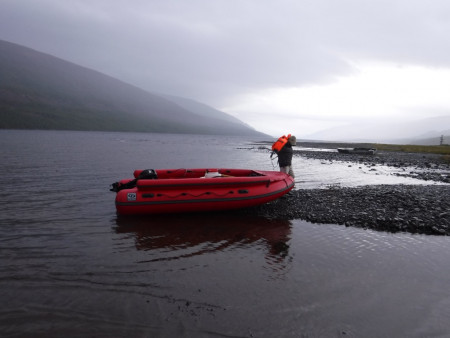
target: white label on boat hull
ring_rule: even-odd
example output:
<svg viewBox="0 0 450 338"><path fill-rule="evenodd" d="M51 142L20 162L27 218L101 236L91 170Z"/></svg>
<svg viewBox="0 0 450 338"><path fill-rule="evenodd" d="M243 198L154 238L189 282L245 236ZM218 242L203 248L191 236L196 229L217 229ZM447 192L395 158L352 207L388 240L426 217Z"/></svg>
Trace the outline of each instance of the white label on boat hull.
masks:
<svg viewBox="0 0 450 338"><path fill-rule="evenodd" d="M136 193L127 193L127 201L136 201Z"/></svg>

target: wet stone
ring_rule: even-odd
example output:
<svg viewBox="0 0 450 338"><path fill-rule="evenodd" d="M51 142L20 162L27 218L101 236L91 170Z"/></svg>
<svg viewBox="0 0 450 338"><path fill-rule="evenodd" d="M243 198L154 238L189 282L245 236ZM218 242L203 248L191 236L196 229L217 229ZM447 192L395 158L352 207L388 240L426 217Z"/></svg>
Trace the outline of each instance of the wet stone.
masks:
<svg viewBox="0 0 450 338"><path fill-rule="evenodd" d="M298 190L292 191L286 198L277 200L270 203L240 212L251 213L274 219L302 219L313 223L336 224L393 232L403 231L413 233L440 235L450 235L450 211L450 187L446 185L374 185L352 188L343 187L338 188Z"/></svg>

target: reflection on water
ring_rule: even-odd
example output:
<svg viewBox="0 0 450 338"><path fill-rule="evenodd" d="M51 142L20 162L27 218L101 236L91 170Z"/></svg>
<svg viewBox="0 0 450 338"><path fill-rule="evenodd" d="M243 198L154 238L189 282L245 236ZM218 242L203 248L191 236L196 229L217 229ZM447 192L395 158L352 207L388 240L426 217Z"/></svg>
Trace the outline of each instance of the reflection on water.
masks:
<svg viewBox="0 0 450 338"><path fill-rule="evenodd" d="M271 267L274 272L278 274L286 268L288 262L289 246L291 231L291 222L287 220L276 220L245 215L238 212L221 213L176 215L164 215L132 217L119 216L116 221L117 226L114 231L119 234L133 234L136 248L142 250L149 251L148 259L139 262L143 263L147 262L169 261L218 252L231 252L236 249L252 247L258 247L265 258L267 265Z"/></svg>
<svg viewBox="0 0 450 338"><path fill-rule="evenodd" d="M407 169L388 166L378 165L374 167L369 163L355 163L314 159L297 156L293 158L293 166L295 170L296 178L296 189L306 189L325 188L331 186L354 187L367 185L396 184L421 185L440 184L438 183L404 176L405 170L410 171L414 169L412 167Z"/></svg>

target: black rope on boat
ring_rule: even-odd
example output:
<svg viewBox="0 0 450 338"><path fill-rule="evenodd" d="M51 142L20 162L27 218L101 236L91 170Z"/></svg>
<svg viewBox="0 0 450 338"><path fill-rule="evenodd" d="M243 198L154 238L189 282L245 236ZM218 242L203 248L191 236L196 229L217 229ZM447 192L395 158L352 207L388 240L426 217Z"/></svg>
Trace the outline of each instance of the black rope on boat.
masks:
<svg viewBox="0 0 450 338"><path fill-rule="evenodd" d="M159 193L155 195L158 197L164 197L173 198L177 198L181 196L202 197L201 196L207 195L224 196L235 193L233 191L229 191L223 194L219 194L214 192L205 192L197 195L195 194L185 192L175 195L171 195Z"/></svg>

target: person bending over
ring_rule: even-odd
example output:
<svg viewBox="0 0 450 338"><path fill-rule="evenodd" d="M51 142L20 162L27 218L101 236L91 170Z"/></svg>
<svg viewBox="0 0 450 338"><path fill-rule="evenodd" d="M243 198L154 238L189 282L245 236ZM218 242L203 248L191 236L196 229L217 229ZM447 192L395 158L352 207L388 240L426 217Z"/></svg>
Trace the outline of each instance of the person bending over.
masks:
<svg viewBox="0 0 450 338"><path fill-rule="evenodd" d="M292 146L296 146L296 137L292 135L288 138L288 142L284 145L278 153L278 161L280 169L280 171L290 175L291 177L295 178L295 175L293 171L292 164L293 150Z"/></svg>

